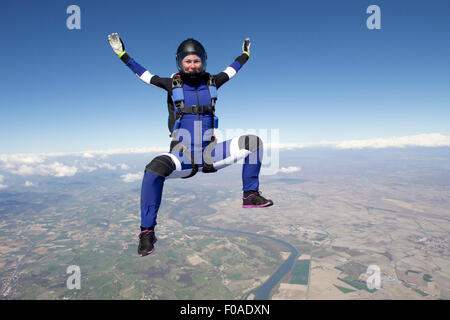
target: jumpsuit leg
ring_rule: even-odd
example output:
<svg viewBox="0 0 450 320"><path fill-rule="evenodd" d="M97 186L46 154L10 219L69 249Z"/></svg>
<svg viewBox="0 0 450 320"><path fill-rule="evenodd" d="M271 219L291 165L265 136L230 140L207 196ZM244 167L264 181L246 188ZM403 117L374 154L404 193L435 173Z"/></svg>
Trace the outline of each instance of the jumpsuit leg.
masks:
<svg viewBox="0 0 450 320"><path fill-rule="evenodd" d="M156 222L157 215L161 202L164 183L165 177L156 174L152 172L145 171L142 184L141 193L141 226L146 228L150 227L154 227L157 223Z"/></svg>
<svg viewBox="0 0 450 320"><path fill-rule="evenodd" d="M262 162L263 148L262 143L253 151L239 147L238 142L241 137L236 137L236 138L221 142L216 145L212 151L213 165L215 169L219 170L232 164L244 159L244 163L242 169L242 181L243 191L259 190L259 176Z"/></svg>
<svg viewBox="0 0 450 320"><path fill-rule="evenodd" d="M141 227L147 228L154 227L157 223L156 221L158 212L162 199L163 188L165 180L184 177L188 176L192 170L192 163L186 164L183 162L184 158L177 152L172 152L163 154L154 158L152 162L158 163L162 162L169 166L167 163L167 156L170 156L170 162L174 164L175 169L167 170L167 166L164 167L165 171L159 174L145 169L141 190L141 200L140 204L141 210ZM160 156L166 156L166 160L162 161Z"/></svg>
<svg viewBox="0 0 450 320"><path fill-rule="evenodd" d="M252 190L256 191L259 190L259 175L261 167L261 162L260 155L262 155L262 148L253 152L249 155L245 157L244 163L242 169L242 179L243 191L248 191Z"/></svg>

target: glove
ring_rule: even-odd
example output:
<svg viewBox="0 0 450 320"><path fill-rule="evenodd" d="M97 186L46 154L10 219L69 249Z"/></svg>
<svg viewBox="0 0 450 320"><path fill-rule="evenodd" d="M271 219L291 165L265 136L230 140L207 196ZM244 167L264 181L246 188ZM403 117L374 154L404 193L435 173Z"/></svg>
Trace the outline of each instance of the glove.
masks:
<svg viewBox="0 0 450 320"><path fill-rule="evenodd" d="M242 48L243 53L246 53L249 57L250 55L250 39L248 36L243 43Z"/></svg>
<svg viewBox="0 0 450 320"><path fill-rule="evenodd" d="M113 33L109 35L108 34L108 39L109 43L113 50L119 57L120 58L125 52L125 47L121 39L118 34L119 33Z"/></svg>

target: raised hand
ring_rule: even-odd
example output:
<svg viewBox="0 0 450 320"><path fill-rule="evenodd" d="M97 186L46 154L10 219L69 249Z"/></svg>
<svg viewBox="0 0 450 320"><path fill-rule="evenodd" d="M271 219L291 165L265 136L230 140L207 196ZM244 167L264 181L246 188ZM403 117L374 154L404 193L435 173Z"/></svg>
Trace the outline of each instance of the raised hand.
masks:
<svg viewBox="0 0 450 320"><path fill-rule="evenodd" d="M245 53L249 56L250 56L250 39L248 36L243 43L242 46L242 51Z"/></svg>
<svg viewBox="0 0 450 320"><path fill-rule="evenodd" d="M121 39L118 34L119 33L111 33L113 34L108 35L108 40L110 45L115 53L118 55L125 51L125 47Z"/></svg>

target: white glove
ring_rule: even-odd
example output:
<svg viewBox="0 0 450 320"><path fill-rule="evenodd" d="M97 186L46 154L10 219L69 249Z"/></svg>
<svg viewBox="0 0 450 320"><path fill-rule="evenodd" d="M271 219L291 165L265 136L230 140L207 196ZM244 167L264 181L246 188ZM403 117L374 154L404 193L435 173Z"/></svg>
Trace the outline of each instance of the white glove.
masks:
<svg viewBox="0 0 450 320"><path fill-rule="evenodd" d="M250 55L250 39L248 36L243 43L242 47L242 51L248 54L249 57Z"/></svg>
<svg viewBox="0 0 450 320"><path fill-rule="evenodd" d="M108 40L110 45L115 53L118 55L125 51L125 47L121 39L118 34L119 33L111 33L113 34L108 35Z"/></svg>

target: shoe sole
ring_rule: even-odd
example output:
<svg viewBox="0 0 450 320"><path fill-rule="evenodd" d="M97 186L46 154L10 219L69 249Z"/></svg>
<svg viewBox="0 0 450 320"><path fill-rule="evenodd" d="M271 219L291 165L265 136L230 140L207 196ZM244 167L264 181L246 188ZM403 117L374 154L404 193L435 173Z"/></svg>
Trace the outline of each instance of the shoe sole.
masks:
<svg viewBox="0 0 450 320"><path fill-rule="evenodd" d="M266 203L262 205L242 205L243 208L251 208L266 207L273 205L273 202L269 202L267 203Z"/></svg>
<svg viewBox="0 0 450 320"><path fill-rule="evenodd" d="M150 251L145 254L139 254L139 257L142 257L152 253L154 250L152 250Z"/></svg>

